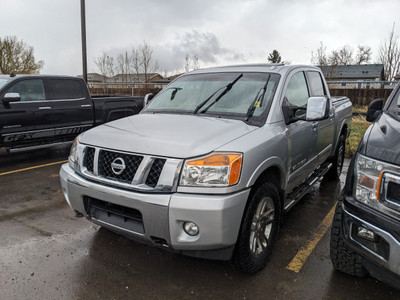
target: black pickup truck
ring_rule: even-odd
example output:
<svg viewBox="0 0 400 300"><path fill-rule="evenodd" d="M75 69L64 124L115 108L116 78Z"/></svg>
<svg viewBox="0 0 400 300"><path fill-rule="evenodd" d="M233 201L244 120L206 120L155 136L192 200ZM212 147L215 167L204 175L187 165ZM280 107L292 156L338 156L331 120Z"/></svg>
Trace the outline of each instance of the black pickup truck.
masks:
<svg viewBox="0 0 400 300"><path fill-rule="evenodd" d="M368 106L367 121L373 122L364 135L350 164L344 189L336 209L335 217L332 226L330 248L331 261L335 269L352 275L362 277L368 274L400 290L400 83L383 106L383 100L375 100Z"/></svg>
<svg viewBox="0 0 400 300"><path fill-rule="evenodd" d="M92 127L109 121L136 114L143 108L144 101L143 97L91 97L86 84L82 79L74 77L64 76L19 75L0 75L0 148L4 147L9 151L16 151L24 149L34 149L71 141L80 133Z"/></svg>

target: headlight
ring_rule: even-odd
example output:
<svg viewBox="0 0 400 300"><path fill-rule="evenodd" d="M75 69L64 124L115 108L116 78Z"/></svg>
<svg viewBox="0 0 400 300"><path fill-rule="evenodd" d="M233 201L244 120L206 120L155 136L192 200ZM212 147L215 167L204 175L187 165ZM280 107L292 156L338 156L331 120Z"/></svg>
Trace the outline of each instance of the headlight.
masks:
<svg viewBox="0 0 400 300"><path fill-rule="evenodd" d="M399 168L395 166L373 159L360 155L359 153L356 159L355 170L355 198L359 201L375 208L380 209L382 203L379 202L380 189L382 185L382 177L385 172L398 172Z"/></svg>
<svg viewBox="0 0 400 300"><path fill-rule="evenodd" d="M69 166L73 169L76 170L77 158L77 150L79 143L79 137L80 136L76 137L72 145L68 159Z"/></svg>
<svg viewBox="0 0 400 300"><path fill-rule="evenodd" d="M187 186L204 186L209 187L213 186L218 187L228 186L236 184L239 180L240 176L242 161L242 154L236 153L213 153L208 156L186 161L183 170L180 180L180 185Z"/></svg>

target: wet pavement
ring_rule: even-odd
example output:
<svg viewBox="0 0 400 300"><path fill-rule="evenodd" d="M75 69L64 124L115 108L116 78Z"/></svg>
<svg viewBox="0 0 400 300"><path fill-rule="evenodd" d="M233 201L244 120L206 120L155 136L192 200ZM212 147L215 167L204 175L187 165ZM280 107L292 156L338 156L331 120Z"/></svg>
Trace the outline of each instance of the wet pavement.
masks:
<svg viewBox="0 0 400 300"><path fill-rule="evenodd" d="M298 274L286 268L299 250L312 239L319 225L335 204L345 176L339 182L321 182L288 213L281 228L270 262L264 270L253 276L239 273L230 262L212 261L186 257L139 244L95 225L82 218L76 218L66 203L61 191L58 174L61 162L67 159L69 147L60 147L21 153L8 154L0 150L0 299L149 299L185 299L192 298L233 299L400 299L400 292L372 278L355 278L334 271L329 260L329 230L318 243ZM38 165L47 165L40 168L23 170ZM23 171L9 173L16 170Z"/></svg>

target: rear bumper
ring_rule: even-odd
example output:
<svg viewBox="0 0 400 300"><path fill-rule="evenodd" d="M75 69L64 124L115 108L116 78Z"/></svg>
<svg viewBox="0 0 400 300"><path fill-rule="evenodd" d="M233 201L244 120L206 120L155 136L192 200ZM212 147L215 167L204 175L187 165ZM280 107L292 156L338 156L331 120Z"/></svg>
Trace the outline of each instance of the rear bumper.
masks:
<svg viewBox="0 0 400 300"><path fill-rule="evenodd" d="M60 171L61 184L64 195L70 207L77 212L82 214L91 221L130 238L149 244L157 246L162 246L174 251L179 251L187 255L210 258L225 259L230 259L235 244L237 239L243 213L250 190L241 191L233 194L217 195L207 195L180 193L159 194L141 193L111 187L90 181L78 175L67 164L63 164ZM93 214L88 205L87 199L94 199L107 206L116 206L129 211L138 211L142 219L134 222L141 222L141 226L125 226L126 217L114 216L108 218L106 212L102 218L100 214ZM183 224L187 221L194 222L199 228L199 233L195 236L188 235L183 229ZM120 221L115 221L116 217Z"/></svg>
<svg viewBox="0 0 400 300"><path fill-rule="evenodd" d="M348 245L362 257L362 263L372 276L400 290L400 221L393 219L358 202L353 197L343 196L343 226L344 238ZM362 227L373 232L376 237L374 241L370 241L359 237L357 234L357 228Z"/></svg>

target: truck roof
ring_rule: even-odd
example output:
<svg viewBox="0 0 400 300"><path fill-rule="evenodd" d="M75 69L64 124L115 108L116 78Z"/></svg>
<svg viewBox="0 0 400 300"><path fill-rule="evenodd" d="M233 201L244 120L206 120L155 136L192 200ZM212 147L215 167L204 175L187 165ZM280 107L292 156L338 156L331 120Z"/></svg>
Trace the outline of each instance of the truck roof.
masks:
<svg viewBox="0 0 400 300"><path fill-rule="evenodd" d="M19 78L24 78L33 77L33 78L37 77L41 77L62 78L77 78L79 77L64 75L54 75L36 74L0 74L0 78L3 79L7 79L7 78L11 80Z"/></svg>
<svg viewBox="0 0 400 300"><path fill-rule="evenodd" d="M299 68L305 68L314 69L319 72L321 70L317 67L304 65L295 65L273 64L244 64L242 65L236 65L216 67L206 68L193 71L186 74L202 74L206 73L229 72L264 72L281 74L282 75L289 72L294 69Z"/></svg>

